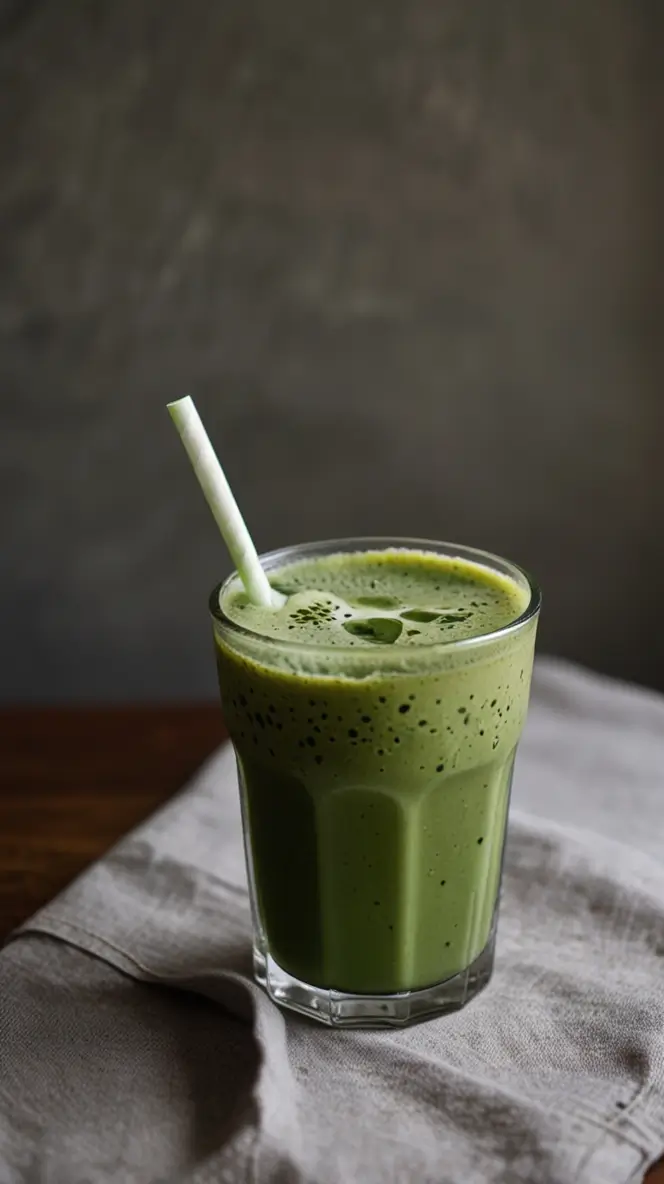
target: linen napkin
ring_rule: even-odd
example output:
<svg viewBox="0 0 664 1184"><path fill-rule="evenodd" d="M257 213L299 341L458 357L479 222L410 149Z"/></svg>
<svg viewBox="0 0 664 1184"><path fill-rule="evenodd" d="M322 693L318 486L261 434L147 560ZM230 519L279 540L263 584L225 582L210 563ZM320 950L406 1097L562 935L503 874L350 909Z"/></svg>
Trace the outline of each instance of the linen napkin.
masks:
<svg viewBox="0 0 664 1184"><path fill-rule="evenodd" d="M517 765L494 977L487 991L461 1012L402 1031L334 1031L279 1011L250 980L250 925L233 754L221 748L182 794L126 839L16 933L0 956L0 1184L237 1184L402 1184L622 1184L639 1180L664 1151L664 697L587 674L562 662L541 661L536 671L531 714Z"/></svg>

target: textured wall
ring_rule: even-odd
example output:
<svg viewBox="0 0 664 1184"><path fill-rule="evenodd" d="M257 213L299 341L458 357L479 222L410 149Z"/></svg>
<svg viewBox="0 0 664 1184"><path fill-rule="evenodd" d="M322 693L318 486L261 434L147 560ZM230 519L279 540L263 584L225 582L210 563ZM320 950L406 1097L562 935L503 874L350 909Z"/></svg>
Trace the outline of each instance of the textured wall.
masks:
<svg viewBox="0 0 664 1184"><path fill-rule="evenodd" d="M0 141L0 261L2 538L0 695L41 698L199 695L214 690L205 597L228 563L162 406L182 392L195 393L261 547L354 531L456 538L504 551L533 568L546 589L543 645L611 671L664 684L664 638L652 626L664 596L662 460L664 360L658 338L663 269L660 58L664 19L655 0L289 0L64 0L58 4L0 2L0 62L4 128Z"/></svg>

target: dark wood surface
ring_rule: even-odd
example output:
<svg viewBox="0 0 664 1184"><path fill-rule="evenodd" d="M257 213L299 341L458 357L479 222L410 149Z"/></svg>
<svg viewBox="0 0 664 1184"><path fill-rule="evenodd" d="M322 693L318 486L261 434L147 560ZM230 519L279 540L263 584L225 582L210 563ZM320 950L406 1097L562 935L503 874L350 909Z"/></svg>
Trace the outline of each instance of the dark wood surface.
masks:
<svg viewBox="0 0 664 1184"><path fill-rule="evenodd" d="M220 710L215 704L204 705L84 708L19 708L0 711L0 939L61 889L124 834L177 791L224 736ZM664 1184L664 1161L648 1174L648 1184Z"/></svg>
<svg viewBox="0 0 664 1184"><path fill-rule="evenodd" d="M0 712L0 938L52 897L120 837L176 792L222 739L224 731L219 707L213 703L204 705L94 708L11 709Z"/></svg>

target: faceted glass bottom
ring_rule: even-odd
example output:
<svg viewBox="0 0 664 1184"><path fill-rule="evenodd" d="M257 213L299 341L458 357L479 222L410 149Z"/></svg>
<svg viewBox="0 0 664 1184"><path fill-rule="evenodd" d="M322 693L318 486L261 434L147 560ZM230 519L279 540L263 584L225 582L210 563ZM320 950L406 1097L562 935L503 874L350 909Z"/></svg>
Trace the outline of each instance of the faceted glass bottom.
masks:
<svg viewBox="0 0 664 1184"><path fill-rule="evenodd" d="M477 996L490 981L494 964L495 927L484 949L469 967L450 978L423 989L383 995L356 994L318 987L297 979L281 968L270 955L254 946L254 974L257 982L277 1005L329 1026L341 1028L379 1028L402 1027L459 1010Z"/></svg>

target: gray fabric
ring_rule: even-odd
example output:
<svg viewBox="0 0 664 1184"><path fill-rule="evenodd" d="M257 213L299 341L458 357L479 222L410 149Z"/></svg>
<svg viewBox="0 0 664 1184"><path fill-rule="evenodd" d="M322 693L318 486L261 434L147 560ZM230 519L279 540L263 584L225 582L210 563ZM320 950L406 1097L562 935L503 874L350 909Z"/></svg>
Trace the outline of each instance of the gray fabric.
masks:
<svg viewBox="0 0 664 1184"><path fill-rule="evenodd" d="M401 1032L337 1033L280 1013L249 980L249 924L232 753L226 748L214 757L187 791L131 836L23 928L0 956L0 1184L28 1181L56 1184L257 1182L331 1184L406 1182L453 1184L626 1184L639 1179L664 1148L664 699L599 679L558 663L545 662L537 669L532 712L518 763L495 976L489 989L463 1012Z"/></svg>

